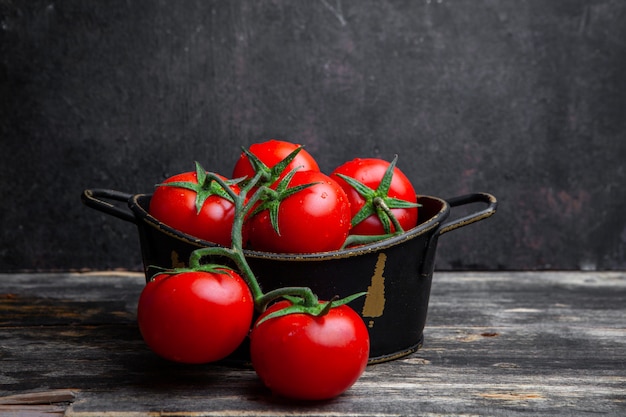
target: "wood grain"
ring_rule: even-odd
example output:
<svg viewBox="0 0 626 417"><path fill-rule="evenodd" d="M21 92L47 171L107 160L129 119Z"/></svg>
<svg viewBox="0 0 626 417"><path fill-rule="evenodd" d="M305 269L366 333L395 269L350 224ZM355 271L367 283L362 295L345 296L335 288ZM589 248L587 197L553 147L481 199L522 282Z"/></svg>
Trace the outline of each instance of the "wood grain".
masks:
<svg viewBox="0 0 626 417"><path fill-rule="evenodd" d="M116 416L218 416L284 415L295 416L394 416L398 415L455 416L491 415L496 416L622 416L626 414L626 327L624 321L626 294L626 274L618 272L435 273L423 348L411 356L391 362L369 366L362 378L346 393L333 401L301 404L274 397L261 384L251 368L227 363L187 367L158 359L144 345L135 322L135 304L144 282L140 274L0 274L0 405L0 414L18 402L24 413L46 401L46 393L58 393L49 398L51 410L75 417Z"/></svg>

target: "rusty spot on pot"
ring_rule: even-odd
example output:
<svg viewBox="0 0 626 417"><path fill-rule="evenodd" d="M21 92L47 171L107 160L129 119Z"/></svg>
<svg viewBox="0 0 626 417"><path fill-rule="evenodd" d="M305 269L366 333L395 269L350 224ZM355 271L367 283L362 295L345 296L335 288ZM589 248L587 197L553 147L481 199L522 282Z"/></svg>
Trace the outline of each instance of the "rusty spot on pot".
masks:
<svg viewBox="0 0 626 417"><path fill-rule="evenodd" d="M373 275L371 279L371 284L368 288L367 293L362 312L362 317L379 317L383 315L385 304L385 279L383 275L387 257L384 253L380 253L378 256ZM370 322L371 323L370 327L372 327L374 323Z"/></svg>
<svg viewBox="0 0 626 417"><path fill-rule="evenodd" d="M171 255L172 268L183 268L186 266L184 262L180 261L178 253L176 251L172 250Z"/></svg>

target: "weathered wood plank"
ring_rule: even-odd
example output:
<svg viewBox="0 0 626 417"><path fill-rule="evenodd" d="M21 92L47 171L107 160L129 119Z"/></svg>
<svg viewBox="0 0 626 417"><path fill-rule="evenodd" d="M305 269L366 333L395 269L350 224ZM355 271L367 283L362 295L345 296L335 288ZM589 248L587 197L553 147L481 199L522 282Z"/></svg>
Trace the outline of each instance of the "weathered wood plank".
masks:
<svg viewBox="0 0 626 417"><path fill-rule="evenodd" d="M27 417L47 417L60 416L64 415L70 403L74 401L76 395L76 391L67 389L59 389L57 390L40 391L6 396L0 398L0 415L6 416Z"/></svg>
<svg viewBox="0 0 626 417"><path fill-rule="evenodd" d="M424 348L405 359L371 366L353 388L336 400L313 404L297 404L275 398L261 385L251 368L224 365L182 366L158 359L144 346L135 322L135 301L144 283L142 275L22 274L0 276L0 397L62 388L80 390L67 411L68 416L99 416L108 411L114 416L152 415L379 415L485 415L506 416L543 415L557 416L626 415L626 273L502 273L435 273Z"/></svg>
<svg viewBox="0 0 626 417"><path fill-rule="evenodd" d="M68 389L58 389L56 390L52 390L18 394L0 397L0 405L37 405L59 403L68 402L72 402L76 395L76 391Z"/></svg>

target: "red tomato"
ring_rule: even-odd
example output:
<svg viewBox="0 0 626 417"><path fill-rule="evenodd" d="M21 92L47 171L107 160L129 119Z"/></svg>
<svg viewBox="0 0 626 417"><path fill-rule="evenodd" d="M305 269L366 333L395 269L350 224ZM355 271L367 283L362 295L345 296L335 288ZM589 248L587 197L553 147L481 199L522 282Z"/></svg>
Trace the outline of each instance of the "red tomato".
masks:
<svg viewBox="0 0 626 417"><path fill-rule="evenodd" d="M140 330L146 344L158 355L169 360L184 363L205 363L223 359L235 350L248 334L252 321L254 305L253 298L244 280L234 270L222 269L224 273L212 272L185 272L177 274L159 274L145 286L139 299L137 316Z"/></svg>
<svg viewBox="0 0 626 417"><path fill-rule="evenodd" d="M253 250L281 253L310 253L336 250L342 247L350 228L350 208L346 194L336 181L319 171L297 171L289 183L289 187L312 183L317 183L297 192L282 200L278 206L278 234L273 228L270 217L270 211L266 209L253 216L249 221L249 237L250 245Z"/></svg>
<svg viewBox="0 0 626 417"><path fill-rule="evenodd" d="M257 143L250 146L249 151L257 157L269 168L271 168L284 159L292 152L300 146L290 142L272 139L261 143ZM319 171L319 167L315 159L303 148L290 163L282 173L285 174L297 167L301 166L300 170L305 171L312 170ZM254 170L246 154L242 153L234 168L232 178L252 177L254 174Z"/></svg>
<svg viewBox="0 0 626 417"><path fill-rule="evenodd" d="M331 175L341 186L345 191L350 202L352 218L363 208L366 203L372 203L337 174L342 174L355 179L370 188L375 193L390 163L381 159L373 158L357 158L342 165L334 170ZM383 193L387 197L413 203L417 203L417 197L414 188L409 180L400 169L394 167L392 179L389 189ZM361 235L383 235L385 231L379 218L375 215L371 215L352 227L350 234ZM417 225L418 213L417 207L409 208L391 208L392 212L402 227L406 231ZM396 231L391 224L391 232Z"/></svg>
<svg viewBox="0 0 626 417"><path fill-rule="evenodd" d="M269 319L253 327L250 338L251 360L255 371L266 386L278 395L290 398L306 400L320 400L334 398L350 388L365 371L369 354L369 338L368 331L361 317L347 305L331 308L326 315L319 317L301 313L296 313ZM269 308L260 316L259 320L275 311L289 306L290 302L282 301Z"/></svg>
<svg viewBox="0 0 626 417"><path fill-rule="evenodd" d="M231 246L231 230L233 223L235 211L234 203L218 194L209 195L202 205L201 211L197 213L196 200L198 193L190 189L173 186L161 185L156 188L150 202L149 213L160 221L173 228L195 237L229 247ZM169 177L164 183L181 182L187 182L198 185L197 172L187 172ZM238 193L240 188L232 184L231 189Z"/></svg>

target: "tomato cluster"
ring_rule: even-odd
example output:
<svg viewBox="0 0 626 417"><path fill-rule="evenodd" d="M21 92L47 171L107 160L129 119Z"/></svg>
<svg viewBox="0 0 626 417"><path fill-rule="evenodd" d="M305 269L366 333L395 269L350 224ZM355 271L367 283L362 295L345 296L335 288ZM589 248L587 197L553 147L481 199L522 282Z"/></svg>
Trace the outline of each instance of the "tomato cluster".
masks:
<svg viewBox="0 0 626 417"><path fill-rule="evenodd" d="M383 236L416 227L418 210L416 192L407 177L391 162L375 158L357 158L341 165L328 175L320 171L317 161L303 148L279 172L270 172L267 187L277 193L267 196L247 220L242 230L244 247L259 251L282 253L314 253L337 250L345 246L348 235L367 236ZM231 231L235 209L233 201L215 182L207 178L198 165L196 172L187 172L173 176L157 186L150 203L149 213L164 223L187 234L225 246L231 246ZM229 186L236 194L240 191L236 180L252 178L259 169L271 170L300 146L293 143L274 139L261 143L253 144L235 163ZM310 185L293 193L289 192L306 184ZM389 169L390 174L385 182L385 175Z"/></svg>
<svg viewBox="0 0 626 417"><path fill-rule="evenodd" d="M231 179L206 171L197 162L195 171L178 174L157 185L149 206L149 213L160 221L185 233L218 244L194 251L189 260L189 267L161 272L148 282L140 297L138 307L138 324L146 344L157 354L169 360L186 363L203 363L221 360L229 355L249 336L252 365L262 381L277 395L300 399L315 400L332 398L349 389L365 370L369 353L369 335L362 318L346 304L364 294L354 294L339 300L320 301L308 288L285 288L263 293L246 261L244 249L281 253L312 253L332 251L348 246L388 237L416 226L418 205L415 191L408 179L396 166L396 158L391 162L373 158L352 160L338 167L328 175L320 171L317 161L298 144L271 139L244 150L234 165ZM238 268L201 262L213 256L230 258Z"/></svg>

